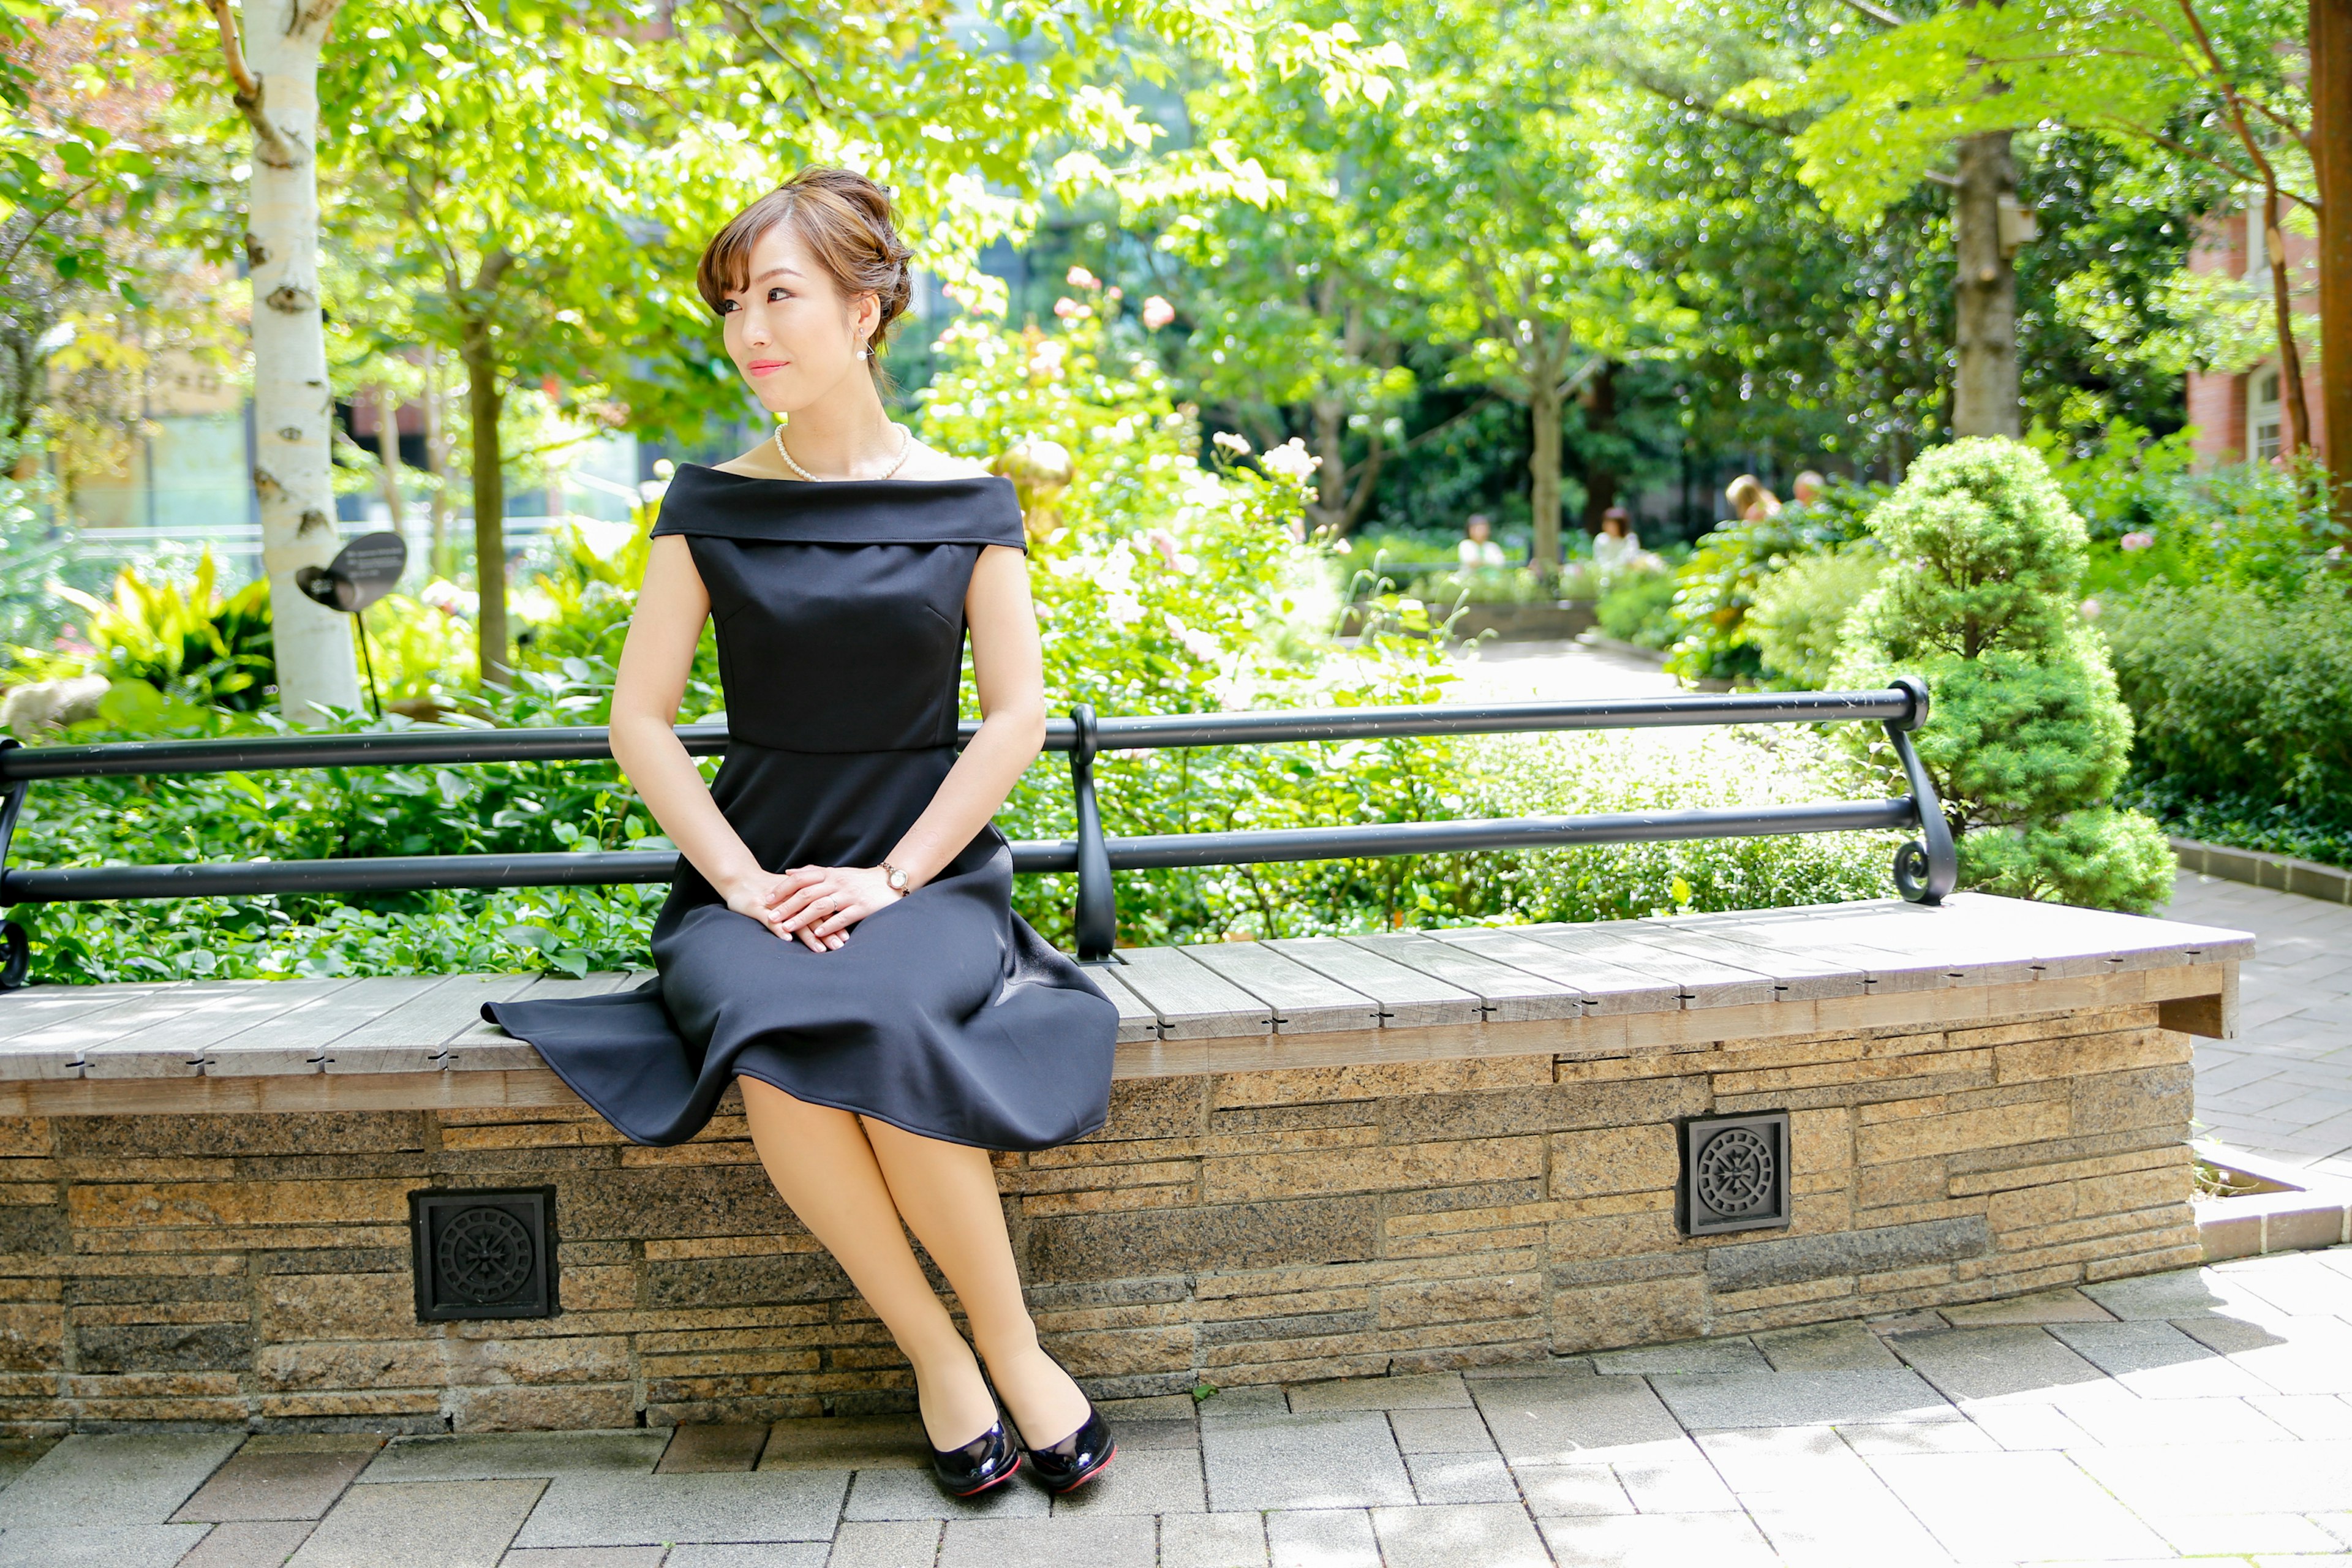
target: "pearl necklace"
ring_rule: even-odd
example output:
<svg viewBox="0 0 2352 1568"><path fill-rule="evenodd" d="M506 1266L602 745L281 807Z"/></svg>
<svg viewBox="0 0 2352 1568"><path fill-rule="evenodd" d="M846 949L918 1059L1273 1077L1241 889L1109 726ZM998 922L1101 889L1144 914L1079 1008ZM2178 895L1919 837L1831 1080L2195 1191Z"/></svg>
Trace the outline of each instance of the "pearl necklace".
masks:
<svg viewBox="0 0 2352 1568"><path fill-rule="evenodd" d="M773 430L773 443L783 462L801 479L811 482L838 482L820 480L818 477L805 469L793 459L784 444L782 425ZM903 467L911 452L911 429L901 425L901 441L897 459L881 474L869 477L875 480L889 479ZM852 475L845 478L853 479L858 477Z"/></svg>

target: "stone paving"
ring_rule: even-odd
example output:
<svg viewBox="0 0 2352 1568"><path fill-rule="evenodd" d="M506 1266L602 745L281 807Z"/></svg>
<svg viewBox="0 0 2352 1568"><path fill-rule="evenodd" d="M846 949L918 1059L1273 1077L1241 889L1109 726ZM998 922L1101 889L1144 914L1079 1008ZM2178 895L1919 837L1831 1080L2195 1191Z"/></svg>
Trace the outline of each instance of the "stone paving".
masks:
<svg viewBox="0 0 2352 1568"><path fill-rule="evenodd" d="M2242 965L2241 1037L2228 1042L2199 1040L2196 1052L2197 1116L2204 1134L2230 1146L2341 1176L2352 1177L2352 908L2184 871L2166 915L2183 921L2249 931L2258 938L2257 956Z"/></svg>
<svg viewBox="0 0 2352 1568"><path fill-rule="evenodd" d="M159 1434L85 1435L0 1456L0 1568L1583 1568L1588 1565L1816 1568L2175 1562L2352 1566L2352 1247L1929 1312L1468 1373L1353 1380L1130 1402L1111 1408L1123 1451L1111 1473L1069 1500L1055 1500L1024 1478L970 1505L946 1500L930 1480L909 1418L804 1420L774 1426L446 1436Z"/></svg>

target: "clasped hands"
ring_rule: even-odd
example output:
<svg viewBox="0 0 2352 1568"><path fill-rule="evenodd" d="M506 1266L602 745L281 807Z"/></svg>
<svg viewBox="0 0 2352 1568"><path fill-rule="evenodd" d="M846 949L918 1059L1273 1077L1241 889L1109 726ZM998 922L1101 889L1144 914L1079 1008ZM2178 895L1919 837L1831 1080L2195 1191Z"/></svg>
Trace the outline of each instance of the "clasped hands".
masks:
<svg viewBox="0 0 2352 1568"><path fill-rule="evenodd" d="M868 915L907 895L890 888L881 868L803 866L779 874L761 871L723 890L729 909L757 920L784 941L799 940L813 952L828 952L845 945L846 930Z"/></svg>

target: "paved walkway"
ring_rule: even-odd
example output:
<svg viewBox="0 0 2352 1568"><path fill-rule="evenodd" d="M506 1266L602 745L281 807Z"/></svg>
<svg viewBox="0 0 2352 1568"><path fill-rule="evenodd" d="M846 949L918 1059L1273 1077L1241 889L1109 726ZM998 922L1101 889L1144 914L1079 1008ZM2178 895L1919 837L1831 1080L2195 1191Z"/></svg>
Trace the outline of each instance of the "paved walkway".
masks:
<svg viewBox="0 0 2352 1568"><path fill-rule="evenodd" d="M2230 1042L2199 1041L2197 1052L2197 1115L2207 1135L2234 1148L2269 1154L2329 1173L2352 1177L2352 908L2191 873L2181 874L2168 914L2176 919L2250 931L2258 938L2257 957L2242 967L2241 1038Z"/></svg>
<svg viewBox="0 0 2352 1568"><path fill-rule="evenodd" d="M971 1507L942 1500L901 1422L831 1420L759 1427L410 1437L173 1434L72 1436L40 1457L13 1455L0 1499L0 1565L28 1568L1540 1568L1604 1564L1638 1568L1940 1568L2100 1562L2115 1568L2190 1556L2239 1563L2352 1565L2352 1247L2089 1287L2018 1301L1480 1373L1316 1384L1144 1402L1115 1409L1124 1452L1109 1476L1059 1503L1022 1478Z"/></svg>

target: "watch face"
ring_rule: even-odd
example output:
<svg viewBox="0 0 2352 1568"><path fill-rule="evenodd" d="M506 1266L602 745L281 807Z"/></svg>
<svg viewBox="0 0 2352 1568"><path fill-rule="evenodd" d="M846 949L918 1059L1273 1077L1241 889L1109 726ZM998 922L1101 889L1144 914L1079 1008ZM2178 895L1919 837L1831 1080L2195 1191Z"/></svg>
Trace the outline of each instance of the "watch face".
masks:
<svg viewBox="0 0 2352 1568"><path fill-rule="evenodd" d="M895 870L888 874L887 879L889 886L896 889L904 890L908 878L903 870Z"/></svg>

